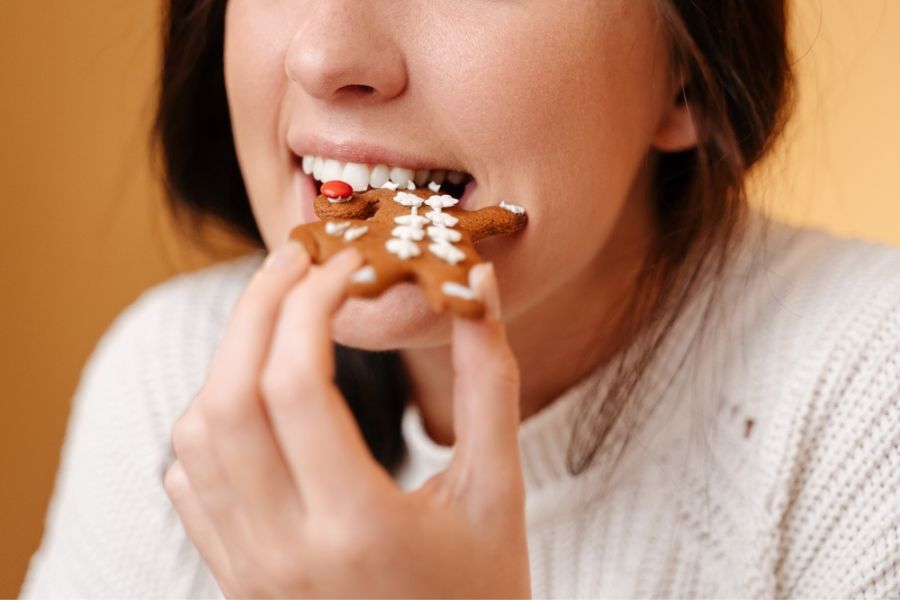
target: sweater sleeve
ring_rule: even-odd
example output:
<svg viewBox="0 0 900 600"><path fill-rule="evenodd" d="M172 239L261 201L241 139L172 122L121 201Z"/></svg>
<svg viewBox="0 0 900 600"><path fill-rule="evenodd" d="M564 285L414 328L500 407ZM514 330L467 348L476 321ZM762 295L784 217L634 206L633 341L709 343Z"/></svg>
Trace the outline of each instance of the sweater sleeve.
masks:
<svg viewBox="0 0 900 600"><path fill-rule="evenodd" d="M778 597L801 598L900 598L900 259L883 277L874 294L859 293L853 324L840 336L841 342L832 349L811 408L800 420L796 438L798 451L789 482L790 495L781 516L780 539L776 569Z"/></svg>
<svg viewBox="0 0 900 600"><path fill-rule="evenodd" d="M241 288L243 268L223 267L181 276L148 291L120 315L99 342L84 369L73 402L40 548L32 556L20 596L24 598L160 598L221 598L221 592L183 528L162 486L163 475L173 460L170 439L171 426L200 387L222 327L222 321Z"/></svg>

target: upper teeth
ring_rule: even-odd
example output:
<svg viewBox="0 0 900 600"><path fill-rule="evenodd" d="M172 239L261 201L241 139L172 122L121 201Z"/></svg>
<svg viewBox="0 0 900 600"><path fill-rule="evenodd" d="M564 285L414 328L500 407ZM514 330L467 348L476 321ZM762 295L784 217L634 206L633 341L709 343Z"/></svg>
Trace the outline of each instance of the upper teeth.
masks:
<svg viewBox="0 0 900 600"><path fill-rule="evenodd" d="M341 180L347 183L357 192L366 191L369 187L380 188L389 180L405 189L411 180L417 186L423 186L430 182L441 184L446 180L457 185L468 180L470 176L462 172L437 169L433 170L414 170L381 164L375 165L347 162L311 155L302 157L302 170L319 181Z"/></svg>

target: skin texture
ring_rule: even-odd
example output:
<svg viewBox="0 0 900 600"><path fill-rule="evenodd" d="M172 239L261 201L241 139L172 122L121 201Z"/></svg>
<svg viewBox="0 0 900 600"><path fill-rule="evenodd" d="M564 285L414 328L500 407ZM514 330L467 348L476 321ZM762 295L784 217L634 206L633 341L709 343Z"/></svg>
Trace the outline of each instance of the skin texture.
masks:
<svg viewBox="0 0 900 600"><path fill-rule="evenodd" d="M357 249L344 250L320 267L310 267L310 257L298 243L281 246L243 291L212 361L206 383L174 426L171 443L177 459L164 475L164 487L185 528L227 598L358 597L529 597L530 587L524 511L525 497L516 433L519 419L517 370L502 326L496 280L489 265L476 265L473 284L485 301L488 316L480 321L460 319L453 323L454 408L460 433L451 466L413 492L403 492L371 456L348 407L331 381L334 372L329 323L343 301L346 280L363 262Z"/></svg>
<svg viewBox="0 0 900 600"><path fill-rule="evenodd" d="M522 476L517 443L518 421L536 412L628 342L614 336L615 322L640 260L653 238L650 183L657 153L691 148L697 137L689 105L681 101L681 78L670 68L666 34L652 3L626 0L230 0L226 23L225 75L238 156L256 219L268 247L286 249L289 267L258 272L239 300L203 387L172 432L176 460L164 482L185 527L228 596L529 596ZM477 250L494 264L476 267L488 315L479 321L434 316L417 287L397 286L376 300L344 300L343 287L361 258L339 254L322 267L311 267L304 251L283 245L291 229L305 220L303 176L287 144L288 135L317 135L339 143L370 142L426 158L437 165L472 173L478 185L466 208L475 209L507 200L526 207L530 224L516 235L483 240ZM354 347L401 349L413 382L413 397L434 440L457 446L450 467L413 493L402 493L366 453L361 435L332 383L331 339Z"/></svg>
<svg viewBox="0 0 900 600"><path fill-rule="evenodd" d="M653 235L648 188L656 151L690 148L696 137L688 109L677 101L681 82L669 66L668 38L652 3L627 1L389 0L272 1L230 0L226 26L225 73L238 154L256 218L270 249L284 242L292 226L306 221L295 181L301 177L286 142L289 132L318 135L339 142L370 141L471 173L479 184L467 208L488 206L504 199L526 206L531 225L514 239L486 240L478 251L496 265L510 340L522 372L522 416L530 416L624 344L612 332L616 308L631 284L640 258ZM416 349L404 354L428 430L441 443L453 442L449 382L449 318L433 316L419 290L402 284L375 301L349 300L334 319L334 340L355 347Z"/></svg>

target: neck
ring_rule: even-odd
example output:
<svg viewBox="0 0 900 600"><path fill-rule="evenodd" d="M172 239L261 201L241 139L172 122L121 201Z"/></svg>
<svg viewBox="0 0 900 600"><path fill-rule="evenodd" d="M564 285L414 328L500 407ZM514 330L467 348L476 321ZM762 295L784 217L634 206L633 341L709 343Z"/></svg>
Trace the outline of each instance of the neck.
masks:
<svg viewBox="0 0 900 600"><path fill-rule="evenodd" d="M505 320L509 343L518 361L521 379L520 413L523 420L537 413L596 368L605 364L629 342L618 328L639 269L652 239L649 214L640 209L647 204L629 198L611 237L585 269L551 294L521 313ZM438 444L449 446L454 443L452 395L452 373L445 367L452 362L449 345L401 352L412 385L412 402L417 406L428 434Z"/></svg>

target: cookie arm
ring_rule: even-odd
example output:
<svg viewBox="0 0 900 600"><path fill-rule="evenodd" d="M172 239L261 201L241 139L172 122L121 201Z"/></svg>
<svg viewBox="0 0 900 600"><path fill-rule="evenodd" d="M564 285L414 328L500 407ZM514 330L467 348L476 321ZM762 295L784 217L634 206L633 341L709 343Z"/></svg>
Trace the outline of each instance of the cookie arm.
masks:
<svg viewBox="0 0 900 600"><path fill-rule="evenodd" d="M345 220L356 219L364 220L370 218L376 212L378 204L378 198L368 194L354 194L352 198L346 202L334 203L330 202L327 197L323 195L319 195L314 202L314 210L317 216L322 220L343 219Z"/></svg>
<svg viewBox="0 0 900 600"><path fill-rule="evenodd" d="M314 223L307 223L295 227L290 233L289 238L303 245L310 256L311 262L316 263L319 259L319 244L311 229L317 225Z"/></svg>
<svg viewBox="0 0 900 600"><path fill-rule="evenodd" d="M467 211L459 210L451 213L460 220L459 225L470 232L472 242L475 243L484 238L499 235L513 233L522 229L527 223L527 214L524 209L516 205L507 204L487 207L474 211Z"/></svg>

